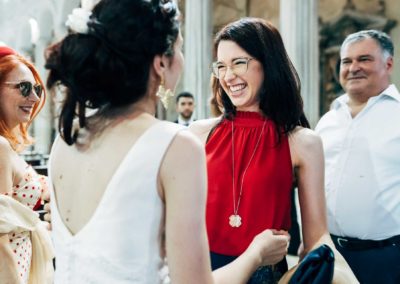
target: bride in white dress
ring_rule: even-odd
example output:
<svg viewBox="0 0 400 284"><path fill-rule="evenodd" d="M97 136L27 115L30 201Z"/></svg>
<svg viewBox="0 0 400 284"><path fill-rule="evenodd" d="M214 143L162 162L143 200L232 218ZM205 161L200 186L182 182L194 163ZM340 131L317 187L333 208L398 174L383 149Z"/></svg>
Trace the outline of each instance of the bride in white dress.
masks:
<svg viewBox="0 0 400 284"><path fill-rule="evenodd" d="M60 137L56 139L51 153L50 172L52 183L52 221L56 260L55 283L165 283L170 280L174 283L245 283L257 266L276 263L285 256L288 236L276 235L268 229L257 236L244 254L231 264L211 273L205 224L206 170L204 150L199 141L188 131L173 123L161 121L155 118L156 107L159 99L165 104L178 81L183 68L182 39L179 29L179 12L175 2L166 0L103 0L90 12L80 9L74 11L68 22L71 33L59 43L49 48L46 66L49 70L48 86L64 85L65 99L59 120ZM93 114L87 115L86 108L96 109Z"/></svg>

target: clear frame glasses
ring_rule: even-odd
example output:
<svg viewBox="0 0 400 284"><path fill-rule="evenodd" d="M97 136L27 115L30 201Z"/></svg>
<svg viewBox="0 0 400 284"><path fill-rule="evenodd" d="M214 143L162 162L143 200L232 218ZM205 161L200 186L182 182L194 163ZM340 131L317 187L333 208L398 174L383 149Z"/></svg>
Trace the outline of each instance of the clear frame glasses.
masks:
<svg viewBox="0 0 400 284"><path fill-rule="evenodd" d="M19 89L21 95L26 98L27 97L31 94L32 90L34 90L35 94L40 98L42 94L43 90L43 87L39 84L35 84L35 85L28 81L23 81L19 82L5 82L5 84L10 85L15 88L18 89Z"/></svg>
<svg viewBox="0 0 400 284"><path fill-rule="evenodd" d="M229 67L230 71L237 76L240 76L246 73L248 69L248 65L250 61L254 59L255 58L237 58L233 60L231 65L226 65L220 62L214 62L212 65L212 71L214 76L219 79L223 78L226 74Z"/></svg>

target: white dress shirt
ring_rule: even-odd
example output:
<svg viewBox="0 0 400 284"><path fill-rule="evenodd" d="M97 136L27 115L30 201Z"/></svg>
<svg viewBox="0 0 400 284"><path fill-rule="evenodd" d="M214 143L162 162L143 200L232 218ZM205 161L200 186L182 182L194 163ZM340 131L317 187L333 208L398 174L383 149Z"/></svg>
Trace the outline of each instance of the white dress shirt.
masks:
<svg viewBox="0 0 400 284"><path fill-rule="evenodd" d="M330 233L340 236L354 237L362 239L382 240L400 234L400 95L396 87L392 84L378 96L370 98L362 111L352 118L347 104L349 98L346 94L335 100L330 111L323 116L316 127L316 131L322 138L325 156L325 187L328 215L328 225Z"/></svg>
<svg viewBox="0 0 400 284"><path fill-rule="evenodd" d="M194 120L193 121L193 116L188 120L183 119L179 114L177 121L178 124L185 126L189 126Z"/></svg>

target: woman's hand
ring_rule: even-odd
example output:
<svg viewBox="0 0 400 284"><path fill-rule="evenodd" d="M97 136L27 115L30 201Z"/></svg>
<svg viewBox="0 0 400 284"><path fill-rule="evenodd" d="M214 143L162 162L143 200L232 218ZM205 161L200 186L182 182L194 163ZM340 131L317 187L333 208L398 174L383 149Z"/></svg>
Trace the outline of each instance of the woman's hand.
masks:
<svg viewBox="0 0 400 284"><path fill-rule="evenodd" d="M259 261L259 266L272 265L276 264L284 258L287 253L290 238L288 232L281 230L280 231L267 229L255 237L252 242L249 246L245 253L249 253L253 255Z"/></svg>
<svg viewBox="0 0 400 284"><path fill-rule="evenodd" d="M225 266L213 271L215 283L230 283L228 284L237 283L247 283L253 273L261 266L272 265L277 263L283 259L287 253L287 250L290 238L286 231L282 231L267 229L256 236L243 254L242 254L234 261Z"/></svg>

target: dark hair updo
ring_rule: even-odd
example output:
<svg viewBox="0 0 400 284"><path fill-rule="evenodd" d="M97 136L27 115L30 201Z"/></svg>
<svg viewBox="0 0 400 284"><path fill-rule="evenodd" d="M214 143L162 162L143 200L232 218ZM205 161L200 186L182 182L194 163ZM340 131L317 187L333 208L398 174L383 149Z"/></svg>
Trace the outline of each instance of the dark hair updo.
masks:
<svg viewBox="0 0 400 284"><path fill-rule="evenodd" d="M85 127L85 108L99 109L120 107L134 103L141 99L146 93L148 85L150 69L154 56L164 54L168 56L173 56L173 46L179 33L178 9L175 3L171 0L102 0L94 8L88 24L88 32L84 34L80 33L70 33L60 42L50 47L47 52L46 68L50 70L47 84L49 88L59 83L66 87L66 97L60 114L59 129L61 135L67 144L72 145L76 140L77 133L72 133L73 118L78 114L80 127Z"/></svg>

